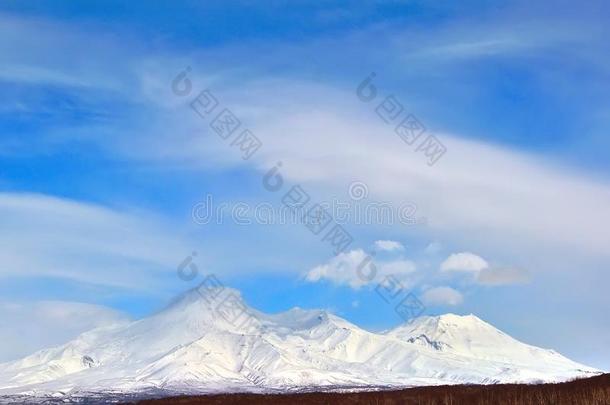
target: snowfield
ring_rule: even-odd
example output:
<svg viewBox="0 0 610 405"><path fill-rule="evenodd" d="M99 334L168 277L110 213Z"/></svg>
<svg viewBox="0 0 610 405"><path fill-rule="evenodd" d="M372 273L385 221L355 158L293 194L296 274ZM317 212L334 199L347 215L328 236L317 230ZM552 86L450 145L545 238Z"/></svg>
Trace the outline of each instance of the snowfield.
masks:
<svg viewBox="0 0 610 405"><path fill-rule="evenodd" d="M194 289L182 295L163 311L138 321L92 330L59 347L43 350L17 361L0 364L0 398L23 397L36 398L94 394L99 395L133 394L149 392L195 393L250 391L254 392L323 389L372 389L444 384L473 384L557 382L596 375L600 371L572 361L552 350L542 349L519 342L473 315L463 316L449 314L435 317L421 317L384 333L372 333L326 311L294 309L280 314L269 315L247 307L235 290L225 288L221 295L232 294L247 311L247 323L231 322L217 308L220 297L211 292Z"/></svg>

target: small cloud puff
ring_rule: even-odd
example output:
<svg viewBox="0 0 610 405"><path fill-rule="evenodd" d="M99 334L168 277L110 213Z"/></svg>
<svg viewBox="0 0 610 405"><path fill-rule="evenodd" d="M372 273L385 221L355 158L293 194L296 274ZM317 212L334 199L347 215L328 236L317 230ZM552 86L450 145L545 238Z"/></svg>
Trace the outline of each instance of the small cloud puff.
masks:
<svg viewBox="0 0 610 405"><path fill-rule="evenodd" d="M398 241L386 240L377 240L374 244L376 250L385 251L394 251L398 250L400 251L404 250L404 246L399 242Z"/></svg>
<svg viewBox="0 0 610 405"><path fill-rule="evenodd" d="M305 278L308 282L318 282L323 280L327 280L338 285L347 285L354 289L358 289L366 285L376 283L383 281L386 277L391 276L402 282L406 280L408 275L416 271L416 265L411 260L400 259L388 261L373 261L372 258L361 249L357 249L351 251L342 253L334 257L324 264L315 267L311 269L306 273Z"/></svg>
<svg viewBox="0 0 610 405"><path fill-rule="evenodd" d="M451 254L440 266L441 272L465 272L474 274L474 281L479 284L484 285L494 286L525 283L529 282L529 274L523 270L511 267L492 267L482 258L475 254L467 252Z"/></svg>
<svg viewBox="0 0 610 405"><path fill-rule="evenodd" d="M467 252L451 254L441 265L441 271L445 272L449 271L468 272L478 272L489 267L488 263L481 257L472 253Z"/></svg>

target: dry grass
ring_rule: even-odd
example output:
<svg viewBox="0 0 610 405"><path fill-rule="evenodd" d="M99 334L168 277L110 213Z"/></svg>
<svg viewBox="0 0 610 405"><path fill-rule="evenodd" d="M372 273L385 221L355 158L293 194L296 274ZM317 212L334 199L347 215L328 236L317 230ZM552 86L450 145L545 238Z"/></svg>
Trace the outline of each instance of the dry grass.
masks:
<svg viewBox="0 0 610 405"><path fill-rule="evenodd" d="M525 385L515 384L484 386L479 385L459 386L422 387L396 391L349 393L309 393L280 395L270 394L233 394L166 398L162 399L140 401L139 404L148 404L152 405L173 404L189 405L194 404L214 405L227 404L241 405L266 404L280 405L309 404L356 405L360 404L375 405L517 405L610 405L610 374L558 384Z"/></svg>

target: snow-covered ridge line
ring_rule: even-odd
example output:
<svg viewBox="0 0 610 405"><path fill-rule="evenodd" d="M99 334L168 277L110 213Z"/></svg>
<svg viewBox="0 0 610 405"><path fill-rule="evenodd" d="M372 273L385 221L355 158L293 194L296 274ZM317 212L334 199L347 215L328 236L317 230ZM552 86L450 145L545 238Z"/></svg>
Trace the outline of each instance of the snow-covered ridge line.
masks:
<svg viewBox="0 0 610 405"><path fill-rule="evenodd" d="M227 294L233 294L252 319L245 325L233 324L218 312L211 297L194 289L182 295L161 312L135 322L92 330L61 346L40 351L18 361L0 364L0 395L64 396L79 393L134 393L160 390L185 393L306 390L315 387L319 389L347 389L471 383L475 384L556 382L595 375L601 371L574 362L551 350L542 349L519 342L473 315L461 316L450 314L434 317L422 317L384 333L372 333L326 311L294 309L279 314L269 315L246 306L237 291L226 289Z"/></svg>

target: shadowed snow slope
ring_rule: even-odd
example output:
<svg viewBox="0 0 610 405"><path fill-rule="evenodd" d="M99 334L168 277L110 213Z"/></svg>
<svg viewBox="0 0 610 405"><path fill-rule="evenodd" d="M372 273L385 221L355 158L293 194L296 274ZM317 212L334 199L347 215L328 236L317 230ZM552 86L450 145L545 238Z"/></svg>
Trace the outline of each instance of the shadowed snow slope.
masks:
<svg viewBox="0 0 610 405"><path fill-rule="evenodd" d="M179 390L187 393L322 387L405 386L438 384L559 381L598 374L596 370L571 361L557 353L521 343L474 316L445 315L436 317L422 317L382 334L371 333L325 311L294 309L270 316L246 306L238 292L230 289L203 291L201 286L182 295L163 311L135 322L91 330L60 347L43 350L18 361L0 364L0 395L28 394L35 395L77 392L137 392L152 389Z"/></svg>

